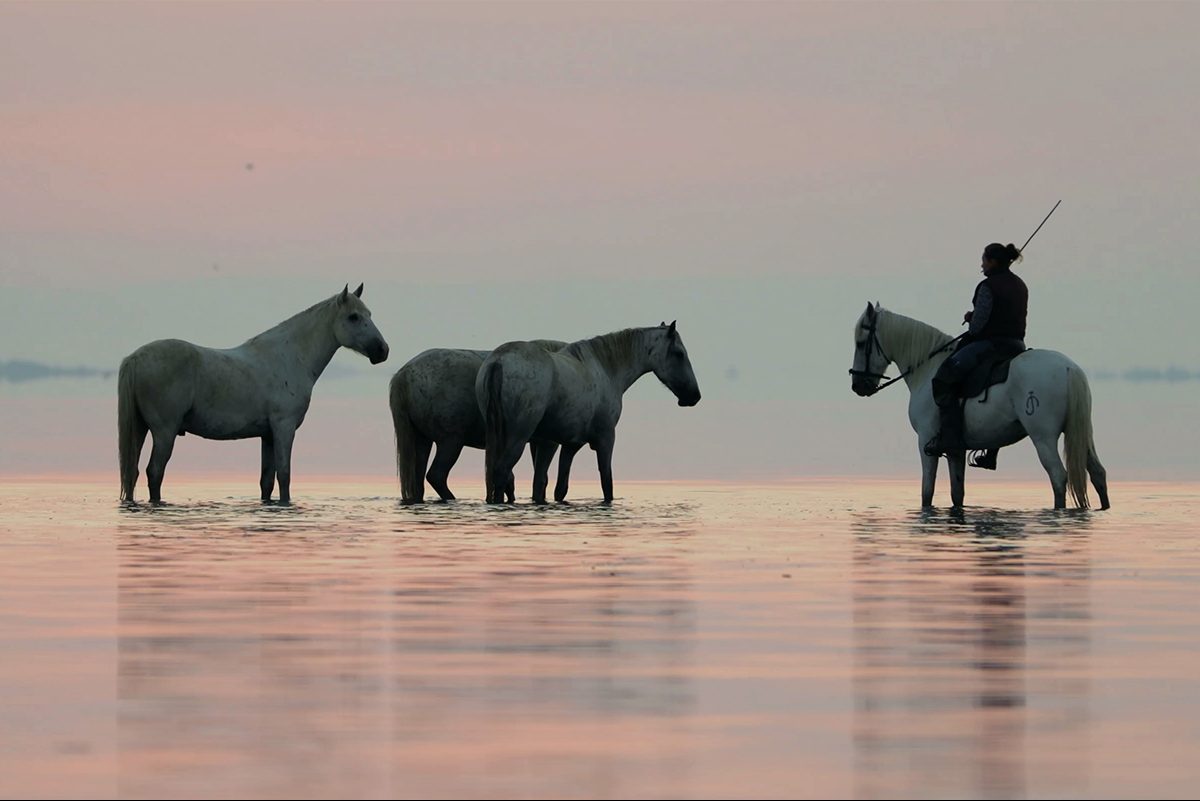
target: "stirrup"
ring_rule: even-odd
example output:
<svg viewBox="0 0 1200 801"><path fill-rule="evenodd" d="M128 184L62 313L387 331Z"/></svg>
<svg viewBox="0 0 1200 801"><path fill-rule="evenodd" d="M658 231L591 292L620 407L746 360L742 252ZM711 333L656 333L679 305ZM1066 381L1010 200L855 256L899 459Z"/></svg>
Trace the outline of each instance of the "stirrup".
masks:
<svg viewBox="0 0 1200 801"><path fill-rule="evenodd" d="M989 470L997 470L997 463L998 449L986 449L982 450L972 450L968 464L973 467Z"/></svg>

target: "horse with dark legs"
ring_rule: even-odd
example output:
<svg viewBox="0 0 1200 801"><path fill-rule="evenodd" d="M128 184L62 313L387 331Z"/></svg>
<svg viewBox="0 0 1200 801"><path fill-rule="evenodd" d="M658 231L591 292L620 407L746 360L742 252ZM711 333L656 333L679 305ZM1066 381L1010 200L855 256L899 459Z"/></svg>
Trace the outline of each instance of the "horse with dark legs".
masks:
<svg viewBox="0 0 1200 801"><path fill-rule="evenodd" d="M431 349L418 354L397 371L390 382L389 401L395 436L397 470L400 482L402 503L423 503L426 479L443 501L456 499L448 485L448 477L464 447L483 449L485 445L485 424L475 396L475 382L478 371L491 350ZM535 340L534 344L552 352L568 343L552 340ZM504 492L509 502L515 501L515 488L511 475Z"/></svg>
<svg viewBox="0 0 1200 801"><path fill-rule="evenodd" d="M262 438L260 485L262 501L270 501L277 479L281 504L290 502L291 455L294 437L308 410L313 387L337 350L343 346L368 357L373 365L385 361L389 349L361 298L363 286L350 293L347 285L340 293L301 312L233 349L214 349L179 340L159 340L140 347L121 362L118 377L119 458L122 501L133 502L141 451L148 431L153 437L152 453L146 471L151 503L161 502L161 484L177 437L187 434L218 440Z"/></svg>
<svg viewBox="0 0 1200 801"><path fill-rule="evenodd" d="M552 445L561 446L555 501L565 501L571 462L579 449L588 444L596 453L604 501L609 504L614 498L611 461L624 392L640 377L651 371L677 397L680 406L693 406L700 401L700 391L685 347L674 322L653 327L628 329L575 342L558 351L549 352L530 342L512 342L501 346L485 359L476 378L476 397L485 421L487 502L500 503L507 476L520 457L526 442L534 448L535 468L533 501L545 504Z"/></svg>

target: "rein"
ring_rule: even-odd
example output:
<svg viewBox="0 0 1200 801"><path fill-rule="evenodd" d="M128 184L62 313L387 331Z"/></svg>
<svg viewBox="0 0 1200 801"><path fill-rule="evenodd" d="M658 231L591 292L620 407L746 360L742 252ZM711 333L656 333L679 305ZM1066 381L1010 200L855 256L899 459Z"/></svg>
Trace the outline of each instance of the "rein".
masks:
<svg viewBox="0 0 1200 801"><path fill-rule="evenodd" d="M851 376L858 376L883 380L887 379L884 383L878 385L865 395L869 397L875 394L910 375L915 369L934 356L948 348L967 335L964 333L952 339L930 352L925 359L911 366L908 370L893 378L889 378L886 374L872 372L868 370L856 370L852 368L848 371ZM864 344L864 366L869 367L872 346L877 350L887 363L891 363L891 358L887 357L878 339L877 332L877 323L878 315L873 315L870 324L867 328L868 336Z"/></svg>

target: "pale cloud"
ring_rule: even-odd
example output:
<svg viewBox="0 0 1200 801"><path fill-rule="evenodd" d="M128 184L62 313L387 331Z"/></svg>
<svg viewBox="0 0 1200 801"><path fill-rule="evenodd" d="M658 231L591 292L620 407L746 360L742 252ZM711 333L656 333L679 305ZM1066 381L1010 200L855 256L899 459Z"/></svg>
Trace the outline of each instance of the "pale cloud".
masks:
<svg viewBox="0 0 1200 801"><path fill-rule="evenodd" d="M18 383L56 379L85 379L96 378L111 379L115 374L115 370L81 366L66 367L22 359L0 360L0 381Z"/></svg>

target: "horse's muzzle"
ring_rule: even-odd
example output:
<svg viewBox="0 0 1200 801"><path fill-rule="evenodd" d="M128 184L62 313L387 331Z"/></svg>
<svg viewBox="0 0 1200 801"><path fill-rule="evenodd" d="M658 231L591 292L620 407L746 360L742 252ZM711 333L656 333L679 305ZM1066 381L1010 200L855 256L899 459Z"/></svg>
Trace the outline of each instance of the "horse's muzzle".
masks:
<svg viewBox="0 0 1200 801"><path fill-rule="evenodd" d="M678 398L678 405L682 407L691 407L696 405L700 402L701 395L697 392L694 396L682 397Z"/></svg>
<svg viewBox="0 0 1200 801"><path fill-rule="evenodd" d="M367 354L368 358L373 365L381 363L387 360L389 353L389 349L386 343L381 341L371 346Z"/></svg>

